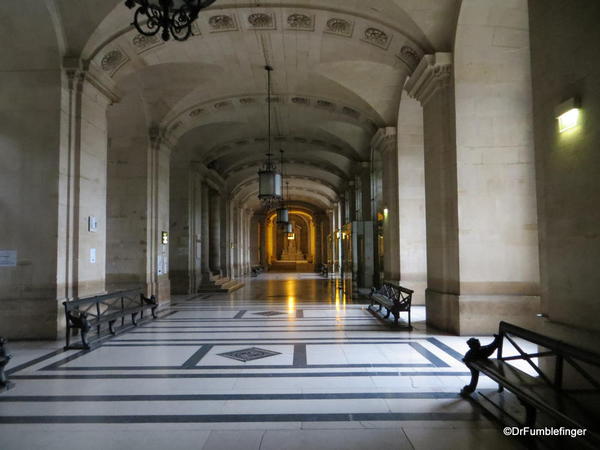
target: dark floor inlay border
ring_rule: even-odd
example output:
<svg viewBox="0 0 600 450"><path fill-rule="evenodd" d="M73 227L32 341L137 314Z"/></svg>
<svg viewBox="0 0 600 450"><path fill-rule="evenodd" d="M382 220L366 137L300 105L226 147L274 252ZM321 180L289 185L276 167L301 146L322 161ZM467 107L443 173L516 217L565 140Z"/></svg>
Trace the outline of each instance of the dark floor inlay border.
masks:
<svg viewBox="0 0 600 450"><path fill-rule="evenodd" d="M241 310L232 318L235 319L240 319L249 311L247 310Z"/></svg>
<svg viewBox="0 0 600 450"><path fill-rule="evenodd" d="M144 416L118 415L111 416L107 415L90 415L76 416L72 415L56 416L0 416L0 424L35 424L54 423L87 424L101 423L106 424L181 423L221 423L276 422L321 422L378 421L476 421L481 417L476 413L412 413L342 413L320 414L313 413L303 414L250 414L246 415L238 414L208 415L148 415Z"/></svg>
<svg viewBox="0 0 600 450"><path fill-rule="evenodd" d="M228 378L298 378L355 377L386 377L409 376L469 376L471 372L442 372L438 371L434 372L404 372L392 371L386 372L378 371L366 372L301 372L279 373L189 373L155 374L140 373L136 374L115 374L73 375L69 374L63 375L15 375L10 378L14 380L18 379L23 380L58 380L81 379L168 379L189 378L193 379Z"/></svg>
<svg viewBox="0 0 600 450"><path fill-rule="evenodd" d="M59 349L54 351L53 351L44 355L29 361L21 364L6 371L6 375L10 375L39 363L47 360L62 353L67 351L63 349Z"/></svg>
<svg viewBox="0 0 600 450"><path fill-rule="evenodd" d="M453 358L462 363L463 363L463 355L438 339L433 337L424 337L429 342L442 350Z"/></svg>
<svg viewBox="0 0 600 450"><path fill-rule="evenodd" d="M194 368L201 360L205 356L211 351L214 345L208 344L209 345L204 345L199 348L181 367L183 369L187 369Z"/></svg>
<svg viewBox="0 0 600 450"><path fill-rule="evenodd" d="M240 365L197 365L200 360L194 365L189 365L188 362L197 355L196 354L181 366L100 366L78 367L56 367L49 369L40 369L40 371L90 372L95 371L149 371L191 369L214 370L272 370L295 369L332 369L383 368L435 368L435 365L427 363L388 363L340 364L306 364L306 361L301 352L297 358L294 355L294 361L292 365L252 365L248 366Z"/></svg>
<svg viewBox="0 0 600 450"><path fill-rule="evenodd" d="M33 402L122 402L149 401L227 401L270 400L349 400L372 399L454 399L458 398L459 394L450 392L369 392L365 393L304 393L296 394L292 393L286 394L193 394L137 395L68 395L46 396L0 396L0 403Z"/></svg>

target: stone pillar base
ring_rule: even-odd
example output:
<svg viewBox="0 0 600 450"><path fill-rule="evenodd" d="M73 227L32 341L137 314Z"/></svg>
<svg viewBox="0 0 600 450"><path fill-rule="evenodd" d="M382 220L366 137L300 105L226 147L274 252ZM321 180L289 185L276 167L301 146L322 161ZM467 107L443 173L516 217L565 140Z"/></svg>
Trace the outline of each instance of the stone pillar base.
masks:
<svg viewBox="0 0 600 450"><path fill-rule="evenodd" d="M39 340L52 340L59 339L64 336L64 309L61 301L49 297L47 298L31 298L3 299L0 303L0 335L10 340L30 339Z"/></svg>
<svg viewBox="0 0 600 450"><path fill-rule="evenodd" d="M172 288L172 293L176 295L185 295L190 294L190 275L189 271L180 271L170 271L170 280Z"/></svg>
<svg viewBox="0 0 600 450"><path fill-rule="evenodd" d="M536 315L541 312L540 296L516 295L478 295L474 294L462 295L438 292L427 288L426 293L426 305L427 325L445 331L458 335L489 335L497 332L499 322L504 321L528 328L533 327L536 322Z"/></svg>
<svg viewBox="0 0 600 450"><path fill-rule="evenodd" d="M155 295L158 299L159 303L170 302L171 296L171 284L168 275L160 275L156 283L146 283L146 296Z"/></svg>

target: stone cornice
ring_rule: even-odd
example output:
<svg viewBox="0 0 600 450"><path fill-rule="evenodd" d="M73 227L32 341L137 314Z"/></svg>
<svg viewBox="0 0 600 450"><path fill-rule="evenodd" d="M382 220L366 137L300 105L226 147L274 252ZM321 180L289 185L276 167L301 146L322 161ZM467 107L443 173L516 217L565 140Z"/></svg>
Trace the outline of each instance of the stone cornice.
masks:
<svg viewBox="0 0 600 450"><path fill-rule="evenodd" d="M436 53L424 56L412 75L405 84L405 88L409 95L417 100L424 106L439 88L448 87L452 79L452 53Z"/></svg>

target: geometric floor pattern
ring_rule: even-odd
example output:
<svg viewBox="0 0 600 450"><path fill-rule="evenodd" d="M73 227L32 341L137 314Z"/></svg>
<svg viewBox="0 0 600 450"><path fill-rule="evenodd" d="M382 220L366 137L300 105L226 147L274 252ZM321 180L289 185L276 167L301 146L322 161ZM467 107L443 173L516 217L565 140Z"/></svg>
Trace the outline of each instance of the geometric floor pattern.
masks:
<svg viewBox="0 0 600 450"><path fill-rule="evenodd" d="M0 450L141 449L145 450L286 449L505 449L522 448L516 440L503 436L497 424L487 419L476 406L458 396L459 391L469 380L469 373L461 359L468 349L465 337L448 336L425 327L423 306L412 307L413 329L391 327L392 321L379 320L366 310L366 304L355 301L333 281L306 274L265 274L246 280L246 286L235 293L173 298L171 304L160 311L159 318L122 332L90 350L63 350L63 342L10 342L10 350L14 356L7 368L16 387L0 394ZM495 387L489 379L482 377L480 387ZM491 338L481 337L483 344Z"/></svg>

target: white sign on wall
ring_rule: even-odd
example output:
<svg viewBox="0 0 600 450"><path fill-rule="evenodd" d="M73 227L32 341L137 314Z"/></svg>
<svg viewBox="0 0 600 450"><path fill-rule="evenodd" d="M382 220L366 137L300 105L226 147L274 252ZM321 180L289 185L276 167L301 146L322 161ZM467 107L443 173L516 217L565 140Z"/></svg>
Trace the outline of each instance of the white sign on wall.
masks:
<svg viewBox="0 0 600 450"><path fill-rule="evenodd" d="M160 252L157 256L157 274L160 275L167 274L169 270L169 264L167 251L168 247L167 245L162 245Z"/></svg>
<svg viewBox="0 0 600 450"><path fill-rule="evenodd" d="M17 251L15 250L0 250L0 267L15 267L17 264Z"/></svg>
<svg viewBox="0 0 600 450"><path fill-rule="evenodd" d="M164 272L164 259L163 255L159 254L157 258L157 273L158 275L162 275Z"/></svg>
<svg viewBox="0 0 600 450"><path fill-rule="evenodd" d="M97 232L98 226L97 218L94 216L89 216L88 219L88 231L91 232Z"/></svg>
<svg viewBox="0 0 600 450"><path fill-rule="evenodd" d="M95 264L96 262L96 248L91 248L90 251L90 263Z"/></svg>

